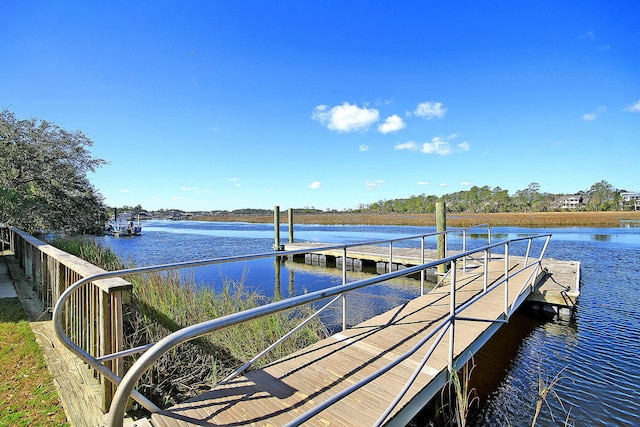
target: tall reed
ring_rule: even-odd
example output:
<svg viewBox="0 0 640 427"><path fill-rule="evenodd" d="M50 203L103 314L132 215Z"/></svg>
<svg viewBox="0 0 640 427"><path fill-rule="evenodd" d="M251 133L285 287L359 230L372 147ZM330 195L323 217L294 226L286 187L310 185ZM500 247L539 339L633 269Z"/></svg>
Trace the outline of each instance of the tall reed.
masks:
<svg viewBox="0 0 640 427"><path fill-rule="evenodd" d="M138 389L160 407L167 407L206 390L281 337L314 311L309 307L264 317L233 327L225 329L179 346L162 356L155 365L146 372L139 382ZM217 293L213 287L197 283L191 278L183 279L177 271L161 273L151 273L127 278L133 285L132 295L124 310L125 348L131 348L158 341L170 333L187 326L266 304L270 299L254 290L245 288L243 283L227 279L221 291ZM110 250L102 247L89 238L56 238L51 243L59 248L107 270L123 269L124 262ZM328 331L318 319L310 322L256 363L256 368L292 353L325 337ZM136 361L137 356L126 360L127 367Z"/></svg>
<svg viewBox="0 0 640 427"><path fill-rule="evenodd" d="M619 227L622 220L640 220L640 211L624 211L582 212L569 211L565 212L507 213L456 213L448 212L447 217L447 226L452 227L465 227L480 224L488 224L492 226L547 227ZM436 226L435 214L371 213L344 213L335 213L294 214L294 224L309 224L330 225L334 224L349 225L396 225L419 226ZM273 215L241 215L231 214L225 215L220 214L213 216L201 216L193 218L198 220L220 222L228 221L233 222L238 221L256 223L273 223ZM281 222L286 223L287 217L281 215Z"/></svg>

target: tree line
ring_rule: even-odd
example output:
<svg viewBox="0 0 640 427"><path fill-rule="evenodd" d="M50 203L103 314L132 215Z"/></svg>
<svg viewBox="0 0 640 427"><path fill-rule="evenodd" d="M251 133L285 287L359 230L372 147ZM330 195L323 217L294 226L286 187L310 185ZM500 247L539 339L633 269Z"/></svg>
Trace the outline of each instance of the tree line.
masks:
<svg viewBox="0 0 640 427"><path fill-rule="evenodd" d="M449 212L460 213L536 212L555 211L564 210L568 207L562 205L563 194L553 194L540 191L539 183L532 182L524 189L518 190L511 196L508 191L500 187L474 186L467 190L439 196L422 194L409 197L387 200L382 200L366 205L361 205L353 212L374 213L434 213L436 202L445 202ZM604 179L594 184L587 190L582 190L572 195L581 200L571 208L589 211L603 211L623 209L633 209L632 205L622 203L620 193L627 191L615 188Z"/></svg>

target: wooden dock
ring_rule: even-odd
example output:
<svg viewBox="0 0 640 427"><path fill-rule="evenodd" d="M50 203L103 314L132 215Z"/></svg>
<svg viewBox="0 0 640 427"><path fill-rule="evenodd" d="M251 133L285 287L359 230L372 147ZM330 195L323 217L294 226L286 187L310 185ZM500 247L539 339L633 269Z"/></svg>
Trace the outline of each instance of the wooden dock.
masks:
<svg viewBox="0 0 640 427"><path fill-rule="evenodd" d="M532 302L548 305L555 309L564 308L573 309L576 305L580 290L580 262L546 258L541 262L546 275L540 277L535 289L528 298ZM391 266L389 262L389 246L364 245L349 248L346 261L348 270L358 272L375 272L379 274L421 264L422 260L419 248L408 248L394 247ZM327 243L306 243L289 243L284 246L284 250L292 250L309 249L307 253L295 256L293 261L321 267L340 268L345 253L340 249L322 250L316 248L331 246ZM424 249L424 262L436 261L437 257L437 250L433 249ZM498 254L491 254L493 260L503 260L505 256ZM468 261L470 266L480 266L480 259ZM447 256L457 253L449 249ZM522 262L522 257L511 257ZM435 280L435 272L430 278Z"/></svg>
<svg viewBox="0 0 640 427"><path fill-rule="evenodd" d="M406 352L438 326L450 313L450 290L445 286L326 339L261 369L250 371L222 386L152 416L151 421L154 426L201 426L206 425L229 426L249 425L258 426L279 426L290 422L302 413L373 373ZM324 426L355 426L372 425L399 393L433 342L433 338L417 352L372 382L332 405L308 421L305 425ZM485 321L456 320L454 356L459 369L497 330L505 319L505 283L462 312L463 317L489 320ZM393 409L385 425L404 425L439 392L448 380L448 339L446 338L436 346L433 354L397 407ZM481 274L472 271L465 274L458 272L456 297L458 307L483 291L484 281ZM530 273L523 272L508 280L509 304L513 304ZM498 259L488 263L489 283L495 283L504 276L505 262ZM522 262L514 259L509 266L511 272L522 266ZM544 272L539 272L538 281L548 275Z"/></svg>

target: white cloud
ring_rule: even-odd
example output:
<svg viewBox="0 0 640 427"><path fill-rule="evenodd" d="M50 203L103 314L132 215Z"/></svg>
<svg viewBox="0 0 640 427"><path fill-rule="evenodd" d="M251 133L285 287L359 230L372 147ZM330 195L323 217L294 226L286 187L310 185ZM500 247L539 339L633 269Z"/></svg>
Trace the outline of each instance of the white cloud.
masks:
<svg viewBox="0 0 640 427"><path fill-rule="evenodd" d="M473 183L469 181L464 181L459 184L462 186L471 186Z"/></svg>
<svg viewBox="0 0 640 427"><path fill-rule="evenodd" d="M640 100L638 100L635 104L627 106L623 111L632 112L640 113Z"/></svg>
<svg viewBox="0 0 640 427"><path fill-rule="evenodd" d="M440 102L425 102L423 103L419 103L416 109L413 113L415 115L429 120L435 118L442 118L446 114L447 108Z"/></svg>
<svg viewBox="0 0 640 427"><path fill-rule="evenodd" d="M422 153L429 154L449 155L455 152L462 153L470 150L470 145L467 141L456 145L455 150L449 140L458 136L457 134L453 134L446 138L439 137L437 136L432 138L431 142L424 143L420 148L418 146L415 142L411 141L403 143L399 143L394 146L394 149L399 150L404 150L415 151L419 149Z"/></svg>
<svg viewBox="0 0 640 427"><path fill-rule="evenodd" d="M448 185L448 183L443 183L445 182L441 183L438 185L441 187L447 187Z"/></svg>
<svg viewBox="0 0 640 427"><path fill-rule="evenodd" d="M348 132L361 130L365 130L372 124L379 120L379 114L378 110L364 107L360 107L344 102L343 104L332 107L325 105L320 105L314 108L311 118L327 126L328 129L340 132Z"/></svg>
<svg viewBox="0 0 640 427"><path fill-rule="evenodd" d="M368 181L365 183L366 187L368 190L372 190L378 187L384 183L384 181L382 180L376 180L372 181Z"/></svg>
<svg viewBox="0 0 640 427"><path fill-rule="evenodd" d="M320 181L315 181L308 185L308 188L313 189L318 189L322 187L322 185Z"/></svg>
<svg viewBox="0 0 640 427"><path fill-rule="evenodd" d="M450 143L443 139L439 137L434 137L431 142L424 143L421 149L421 153L432 154L446 155L454 153Z"/></svg>
<svg viewBox="0 0 640 427"><path fill-rule="evenodd" d="M238 178L232 177L234 178L228 178L229 181L238 181Z"/></svg>
<svg viewBox="0 0 640 427"><path fill-rule="evenodd" d="M588 31L579 37L581 39L589 40L590 41L595 39L595 32L590 30L591 31Z"/></svg>
<svg viewBox="0 0 640 427"><path fill-rule="evenodd" d="M369 151L369 149L370 149L368 145L364 144L363 144L359 146L359 151L364 152Z"/></svg>
<svg viewBox="0 0 640 427"><path fill-rule="evenodd" d="M592 121L597 119L600 115L606 111L606 106L601 106L597 108L596 112L589 113L582 115L582 119L586 121Z"/></svg>
<svg viewBox="0 0 640 427"><path fill-rule="evenodd" d="M386 118L385 123L378 125L378 131L385 134L398 131L406 127L406 124L402 118L395 114Z"/></svg>
<svg viewBox="0 0 640 427"><path fill-rule="evenodd" d="M184 191L196 191L200 189L197 187L191 187L183 186L179 188L181 189L179 190Z"/></svg>
<svg viewBox="0 0 640 427"><path fill-rule="evenodd" d="M429 185L429 182L427 181L418 181L416 184L421 186L425 185Z"/></svg>
<svg viewBox="0 0 640 427"><path fill-rule="evenodd" d="M456 146L458 152L464 152L469 151L470 148L470 144L466 142L462 142Z"/></svg>
<svg viewBox="0 0 640 427"><path fill-rule="evenodd" d="M414 141L410 141L403 143L399 143L394 146L394 149L399 150L408 150L413 151L417 149L417 145Z"/></svg>
<svg viewBox="0 0 640 427"><path fill-rule="evenodd" d="M124 189L119 192L124 193L128 193L132 191L128 189Z"/></svg>

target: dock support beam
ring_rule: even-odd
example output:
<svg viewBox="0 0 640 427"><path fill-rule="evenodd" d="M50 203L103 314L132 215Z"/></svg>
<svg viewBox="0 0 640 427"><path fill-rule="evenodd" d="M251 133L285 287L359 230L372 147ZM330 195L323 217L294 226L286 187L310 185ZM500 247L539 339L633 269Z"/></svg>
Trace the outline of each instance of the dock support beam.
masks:
<svg viewBox="0 0 640 427"><path fill-rule="evenodd" d="M436 208L436 230L438 233L442 233L437 236L437 251L438 259L442 259L446 257L446 236L444 233L446 230L446 206L444 202L436 202L435 206ZM447 265L443 263L438 265L438 273L443 274L447 272Z"/></svg>

